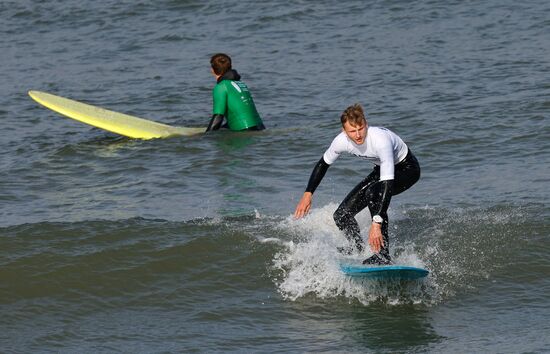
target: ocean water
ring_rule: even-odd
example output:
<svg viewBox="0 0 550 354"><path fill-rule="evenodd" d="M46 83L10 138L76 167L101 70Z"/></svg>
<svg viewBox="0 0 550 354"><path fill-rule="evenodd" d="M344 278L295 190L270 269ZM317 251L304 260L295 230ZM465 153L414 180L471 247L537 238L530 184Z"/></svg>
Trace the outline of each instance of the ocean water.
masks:
<svg viewBox="0 0 550 354"><path fill-rule="evenodd" d="M336 352L343 353L550 353L550 206L550 125L550 3L541 0L515 1L260 1L51 1L0 1L0 120L0 146L0 353ZM345 155L330 169L316 192L312 211L304 220L291 217L313 167L339 129L339 114L356 101L364 106L370 125L388 127L403 138L421 162L422 178L413 188L393 199L389 210L391 251L397 263L428 268L430 276L420 282L377 282L347 278L337 270L342 257L334 250L345 243L331 215L350 189L371 171L370 163ZM251 133L216 132L204 136L143 141L123 138L58 115L30 100L27 90L40 90L172 125L204 126L210 121L212 78L208 59L215 52L227 52L250 88L268 130ZM368 211L357 216L365 236L370 221Z"/></svg>

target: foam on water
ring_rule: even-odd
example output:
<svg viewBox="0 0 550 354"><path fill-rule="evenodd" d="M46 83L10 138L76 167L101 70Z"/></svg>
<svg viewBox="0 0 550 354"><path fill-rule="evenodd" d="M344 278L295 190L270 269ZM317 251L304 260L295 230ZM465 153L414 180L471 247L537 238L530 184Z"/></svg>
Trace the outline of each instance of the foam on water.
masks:
<svg viewBox="0 0 550 354"><path fill-rule="evenodd" d="M344 256L337 252L337 247L348 245L345 238L335 225L332 215L338 205L331 203L314 210L306 217L296 221L291 215L276 223L277 233L290 238L290 240L274 237L262 241L276 243L280 248L273 254L273 268L277 273L275 282L279 292L286 299L293 301L309 296L321 298L342 298L367 304L377 300L389 304L418 303L426 305L435 305L476 287L491 278L498 276L500 269L508 267L513 251L508 245L516 242L517 252L526 247L525 239L517 238L522 226L510 227L512 221L528 212L520 209L499 207L486 209L474 208L462 208L446 209L430 207L416 208L395 207L390 209L390 252L395 264L424 268L430 271L429 277L416 281L384 281L345 276L338 267L342 263L359 263L372 254L367 248L362 254ZM370 215L366 210L356 216L362 231L363 240L367 240Z"/></svg>
<svg viewBox="0 0 550 354"><path fill-rule="evenodd" d="M430 280L422 280L410 282L403 282L372 280L361 278L354 278L344 275L340 270L340 263L359 263L372 254L369 250L365 251L361 254L349 256L342 256L335 247L346 246L347 242L332 220L332 214L336 208L336 204L332 203L318 209L313 209L307 217L296 221L290 216L279 225L283 229L293 235L293 241L286 243L284 249L274 255L273 267L279 271L281 275L276 281L280 294L285 298L293 301L306 296L313 295L319 298L333 298L342 297L351 301L356 300L366 305L374 301L382 301L388 304L417 303L431 303L434 296L430 292L437 287L430 286ZM396 264L425 267L425 263L410 244L400 248L400 253L394 259ZM370 217L367 211L359 214L357 218L365 233Z"/></svg>

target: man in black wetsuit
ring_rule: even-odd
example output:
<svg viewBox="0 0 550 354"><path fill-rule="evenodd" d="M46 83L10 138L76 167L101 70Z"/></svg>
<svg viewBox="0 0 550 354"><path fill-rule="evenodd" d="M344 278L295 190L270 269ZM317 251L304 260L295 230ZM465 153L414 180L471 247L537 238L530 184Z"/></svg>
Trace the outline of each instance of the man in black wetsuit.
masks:
<svg viewBox="0 0 550 354"><path fill-rule="evenodd" d="M410 150L400 137L386 128L368 126L362 107L357 104L347 108L341 116L342 131L333 141L315 167L310 177L306 190L297 206L294 214L295 218L301 218L309 212L312 202L312 195L324 176L330 165L344 152L372 161L375 165L374 170L349 193L334 213L334 220L339 229L343 231L347 239L353 244L355 249L360 252L364 249L364 244L355 215L368 206L372 219L368 242L375 254L363 261L364 264L391 264L391 259L389 251L388 220L387 210L392 197L406 190L416 183L420 177L420 167L417 160ZM354 249L340 248L340 252L351 253Z"/></svg>

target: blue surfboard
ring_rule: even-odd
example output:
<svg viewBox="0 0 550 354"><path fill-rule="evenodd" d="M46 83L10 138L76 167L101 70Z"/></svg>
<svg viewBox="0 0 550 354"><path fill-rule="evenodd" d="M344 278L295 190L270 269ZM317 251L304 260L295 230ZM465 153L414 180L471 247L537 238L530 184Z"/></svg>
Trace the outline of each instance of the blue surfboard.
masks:
<svg viewBox="0 0 550 354"><path fill-rule="evenodd" d="M426 269L409 266L391 265L374 266L372 265L358 265L342 264L340 267L342 272L347 275L357 277L366 277L376 279L395 279L412 280L425 277L430 273Z"/></svg>

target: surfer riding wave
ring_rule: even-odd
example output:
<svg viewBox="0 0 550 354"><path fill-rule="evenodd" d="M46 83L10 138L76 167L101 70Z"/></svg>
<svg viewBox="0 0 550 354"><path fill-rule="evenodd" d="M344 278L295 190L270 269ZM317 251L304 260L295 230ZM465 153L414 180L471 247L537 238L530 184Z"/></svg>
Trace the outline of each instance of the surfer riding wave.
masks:
<svg viewBox="0 0 550 354"><path fill-rule="evenodd" d="M389 238L388 231L389 221L387 212L392 196L397 195L408 189L420 179L420 166L412 152L399 136L388 129L380 127L369 127L362 108L358 103L347 108L341 116L342 132L336 136L329 147L313 169L305 191L295 210L294 217L300 218L307 214L311 207L313 194L330 166L344 152L372 161L375 165L373 171L350 191L338 207L334 214L334 220L336 224L353 246L349 248L339 248L341 252L349 254L355 251L361 252L364 248L364 242L360 234L360 228L354 216L367 207L372 215L372 222L369 232L368 242L374 254L363 261L363 264L392 264L389 249Z"/></svg>

